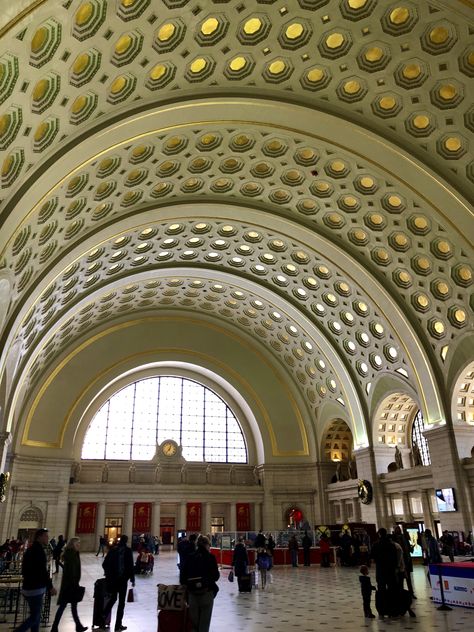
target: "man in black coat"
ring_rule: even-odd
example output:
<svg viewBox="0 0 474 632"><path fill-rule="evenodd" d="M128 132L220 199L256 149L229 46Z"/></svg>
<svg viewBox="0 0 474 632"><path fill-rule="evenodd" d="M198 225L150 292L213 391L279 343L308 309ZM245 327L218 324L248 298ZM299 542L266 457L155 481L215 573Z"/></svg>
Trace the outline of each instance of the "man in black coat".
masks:
<svg viewBox="0 0 474 632"><path fill-rule="evenodd" d="M39 632L40 626L41 612L44 596L47 590L52 595L56 595L56 590L53 588L52 583L47 567L47 561L45 548L48 544L48 529L40 529L36 531L33 543L26 551L24 555L22 564L23 586L22 592L29 606L30 613L28 618L18 627L13 632L25 632L30 629L33 632Z"/></svg>
<svg viewBox="0 0 474 632"><path fill-rule="evenodd" d="M219 589L216 583L220 575L215 557L210 551L210 543L207 537L202 535L198 537L196 550L190 555L186 557L180 569L180 583L186 585L188 589L189 611L194 630L201 632L209 632L214 599Z"/></svg>
<svg viewBox="0 0 474 632"><path fill-rule="evenodd" d="M385 528L380 528L378 532L378 540L372 545L371 556L374 560L376 565L376 580L377 584L376 605L380 615L380 608L383 614L394 615L398 613L398 597L399 593L397 579L398 558L396 546L389 537Z"/></svg>
<svg viewBox="0 0 474 632"><path fill-rule="evenodd" d="M128 581L130 580L133 586L135 586L134 568L132 550L127 546L128 536L122 535L118 544L111 549L106 556L102 565L103 567L106 579L106 591L110 598L107 602L104 611L104 618L106 619L111 611L118 597L119 600L117 610L115 624L115 631L119 632L127 629L127 627L122 625L122 621L124 612Z"/></svg>

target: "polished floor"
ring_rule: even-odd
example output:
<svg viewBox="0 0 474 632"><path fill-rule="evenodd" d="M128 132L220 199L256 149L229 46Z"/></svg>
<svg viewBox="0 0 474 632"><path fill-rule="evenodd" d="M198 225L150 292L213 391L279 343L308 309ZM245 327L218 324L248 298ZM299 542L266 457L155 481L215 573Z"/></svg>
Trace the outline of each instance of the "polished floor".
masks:
<svg viewBox="0 0 474 632"><path fill-rule="evenodd" d="M413 607L417 616L413 619L407 616L394 620L364 619L362 610L357 569L339 567L327 569L312 566L294 568L287 567L274 569L273 574L274 582L264 590L253 590L251 594L238 594L236 583L227 582L228 569L223 569L219 583L220 591L215 601L212 623L210 632L258 632L268 630L275 632L291 632L340 631L353 632L369 630L380 632L395 632L399 630L415 630L419 632L467 632L474 629L474 611L458 607L449 612L440 612L429 599L430 591L423 567L416 567L414 574L415 589L418 598ZM136 584L137 602L126 605L123 624L132 632L157 632L157 583L177 583L176 555L172 552L163 552L158 556L153 575L146 577L138 576ZM92 622L92 597L94 581L102 575L101 559L91 554L82 554L83 575L81 583L86 586L86 597L79 607L79 613L83 624L90 627ZM60 624L60 632L75 632L75 627L68 607ZM0 629L5 631L12 628L0 623ZM59 586L60 576L55 575L55 581ZM51 611L54 617L55 605Z"/></svg>

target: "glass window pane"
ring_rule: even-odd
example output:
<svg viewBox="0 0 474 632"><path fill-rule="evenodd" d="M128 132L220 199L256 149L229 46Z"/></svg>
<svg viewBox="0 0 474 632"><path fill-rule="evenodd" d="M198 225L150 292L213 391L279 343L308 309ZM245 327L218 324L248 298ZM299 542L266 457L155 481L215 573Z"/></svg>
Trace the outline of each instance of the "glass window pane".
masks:
<svg viewBox="0 0 474 632"><path fill-rule="evenodd" d="M129 385L114 394L95 415L87 431L83 446L82 459L119 459L150 460L156 452L156 444L171 438L183 447L183 457L190 461L215 461L247 462L246 444L239 424L230 409L216 393L192 380L171 376L164 376L144 379Z"/></svg>

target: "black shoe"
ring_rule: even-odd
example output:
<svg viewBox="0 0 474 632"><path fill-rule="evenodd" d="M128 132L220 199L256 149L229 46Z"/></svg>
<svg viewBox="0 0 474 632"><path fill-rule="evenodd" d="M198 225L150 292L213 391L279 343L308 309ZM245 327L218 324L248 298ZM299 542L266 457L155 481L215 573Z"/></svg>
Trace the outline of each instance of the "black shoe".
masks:
<svg viewBox="0 0 474 632"><path fill-rule="evenodd" d="M408 612L410 617L415 618L416 616L416 615L412 609L409 609Z"/></svg>
<svg viewBox="0 0 474 632"><path fill-rule="evenodd" d="M82 626L77 628L76 627L76 632L86 632L84 631L88 630L88 626Z"/></svg>
<svg viewBox="0 0 474 632"><path fill-rule="evenodd" d="M414 598L416 600L417 599L416 595L412 594L411 596L413 600Z"/></svg>
<svg viewBox="0 0 474 632"><path fill-rule="evenodd" d="M375 618L375 615L372 613L365 615L365 618L371 618L369 619Z"/></svg>
<svg viewBox="0 0 474 632"><path fill-rule="evenodd" d="M119 627L115 627L115 632L120 632L127 629L127 626L120 625Z"/></svg>

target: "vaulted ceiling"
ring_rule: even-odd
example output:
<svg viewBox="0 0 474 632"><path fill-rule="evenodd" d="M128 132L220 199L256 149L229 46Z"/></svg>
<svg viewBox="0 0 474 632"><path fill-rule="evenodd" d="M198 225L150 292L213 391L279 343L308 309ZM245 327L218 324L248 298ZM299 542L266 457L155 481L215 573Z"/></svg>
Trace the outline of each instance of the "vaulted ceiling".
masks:
<svg viewBox="0 0 474 632"><path fill-rule="evenodd" d="M474 177L472 153L474 53L472 7L461 0L404 1L368 0L202 0L48 0L24 1L5 6L0 31L0 223L0 323L2 334L2 391L6 426L21 422L33 394L45 393L48 374L85 341L114 324L150 314L175 314L191 327L196 319L213 321L254 340L292 386L314 425L327 423L318 415L324 402L332 401L331 415L347 419L359 445L373 440L366 427L375 386L383 380L388 390L410 393L432 423L450 416L452 384L473 357L472 274L474 224L470 202Z"/></svg>

